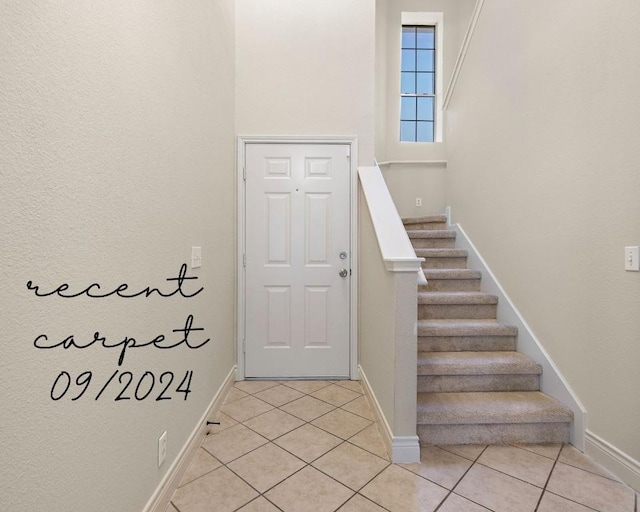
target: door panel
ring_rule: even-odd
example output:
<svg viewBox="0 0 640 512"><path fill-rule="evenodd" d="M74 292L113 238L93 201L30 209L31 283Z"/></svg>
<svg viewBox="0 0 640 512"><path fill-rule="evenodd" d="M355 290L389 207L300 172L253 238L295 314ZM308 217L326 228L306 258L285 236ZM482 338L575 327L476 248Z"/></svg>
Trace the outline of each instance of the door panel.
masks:
<svg viewBox="0 0 640 512"><path fill-rule="evenodd" d="M348 377L350 349L350 273L343 278L339 274L342 269L350 269L350 175L349 146L341 144L247 144L245 157L246 175L246 205L245 334L246 340L245 377ZM340 259L340 252L346 252L346 259Z"/></svg>

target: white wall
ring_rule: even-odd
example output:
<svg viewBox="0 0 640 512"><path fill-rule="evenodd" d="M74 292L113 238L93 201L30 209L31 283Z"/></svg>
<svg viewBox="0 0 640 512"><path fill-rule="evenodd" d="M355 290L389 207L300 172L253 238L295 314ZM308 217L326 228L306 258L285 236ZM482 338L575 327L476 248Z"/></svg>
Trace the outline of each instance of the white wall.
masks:
<svg viewBox="0 0 640 512"><path fill-rule="evenodd" d="M234 175L234 12L232 0L179 3L171 1L56 2L14 0L0 4L0 267L1 354L0 502L2 510L105 511L137 512L143 508L234 364ZM131 371L138 380L144 372L174 371L179 382L187 369L194 372L187 401L173 392L171 401L155 401L158 386L147 400L113 401L121 386L112 384L97 402L94 397L117 367L117 350L101 348L36 350L32 340L43 332L58 341L73 333L80 344L91 340L96 330L115 343L129 335L146 342L160 334L179 339L171 330L183 327L189 313L211 341L199 350L140 348L129 350L120 371ZM166 278L175 277L182 262L187 262L192 244L203 247L204 267L189 272L205 290L195 298L86 298L36 297L25 288L29 279L48 291L65 282L76 291L96 281L106 289L128 282L133 290L149 286L172 289ZM87 370L94 372L91 384L82 399L52 401L49 395L54 379L63 369L75 377ZM161 468L157 467L157 439L164 430L168 431L168 457ZM193 332L190 340L202 340L202 334ZM183 286L188 291L195 288L191 281Z"/></svg>
<svg viewBox="0 0 640 512"><path fill-rule="evenodd" d="M460 222L588 410L588 430L636 460L640 460L640 408L638 404L640 345L640 274L624 272L623 246L640 244L640 175L636 166L640 158L639 132L640 48L640 4L633 0L622 0L614 5L592 0L504 2L486 1L448 112L449 196L455 222Z"/></svg>
<svg viewBox="0 0 640 512"><path fill-rule="evenodd" d="M395 405L394 401L395 391L394 351L395 347L395 275L386 269L380 250L366 200L360 189L359 210L359 271L360 275L358 292L359 300L358 308L359 330L359 363L370 383L384 415L392 431L395 427Z"/></svg>
<svg viewBox="0 0 640 512"><path fill-rule="evenodd" d="M237 110L236 114L237 132L241 135L356 135L359 140L359 165L371 165L374 153L374 63L375 3L369 0L328 0L320 2L313 0L237 0L237 69L236 78Z"/></svg>
<svg viewBox="0 0 640 512"><path fill-rule="evenodd" d="M446 166L442 164L431 165L427 164L414 164L399 163L395 164L382 165L381 170L398 211L401 217L416 217L442 213L447 205L446 200ZM416 198L421 198L421 206L416 205Z"/></svg>

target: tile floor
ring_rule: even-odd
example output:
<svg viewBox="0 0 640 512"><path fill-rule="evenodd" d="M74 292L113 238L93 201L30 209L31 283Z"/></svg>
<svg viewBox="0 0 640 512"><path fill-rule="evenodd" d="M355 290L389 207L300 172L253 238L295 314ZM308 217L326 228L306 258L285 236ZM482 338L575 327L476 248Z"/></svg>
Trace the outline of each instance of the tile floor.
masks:
<svg viewBox="0 0 640 512"><path fill-rule="evenodd" d="M422 449L421 464L391 464L366 399L358 382L346 381L245 381L234 384L216 420L221 422L205 439L168 506L167 512L432 512L534 512L575 512L604 511L637 512L638 494L570 445L486 446L427 446Z"/></svg>

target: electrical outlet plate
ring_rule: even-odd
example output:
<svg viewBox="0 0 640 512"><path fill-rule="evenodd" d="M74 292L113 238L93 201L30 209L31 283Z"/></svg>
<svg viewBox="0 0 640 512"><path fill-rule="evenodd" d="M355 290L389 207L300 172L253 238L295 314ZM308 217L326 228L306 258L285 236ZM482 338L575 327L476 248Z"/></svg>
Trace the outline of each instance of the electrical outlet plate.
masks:
<svg viewBox="0 0 640 512"><path fill-rule="evenodd" d="M191 268L197 268L201 267L202 263L202 251L201 247L192 247L191 254Z"/></svg>
<svg viewBox="0 0 640 512"><path fill-rule="evenodd" d="M626 246L625 249L625 271L640 271L640 246Z"/></svg>
<svg viewBox="0 0 640 512"><path fill-rule="evenodd" d="M416 207L421 207L422 205L422 199L420 198L416 198Z"/></svg>
<svg viewBox="0 0 640 512"><path fill-rule="evenodd" d="M160 467L164 461L166 457L167 447L167 433L165 430L158 440L158 467Z"/></svg>

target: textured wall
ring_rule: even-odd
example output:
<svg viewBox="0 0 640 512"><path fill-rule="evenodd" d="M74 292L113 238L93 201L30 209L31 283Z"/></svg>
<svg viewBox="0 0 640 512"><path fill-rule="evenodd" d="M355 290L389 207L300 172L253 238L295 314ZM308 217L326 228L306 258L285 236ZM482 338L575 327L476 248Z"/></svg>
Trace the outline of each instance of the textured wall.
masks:
<svg viewBox="0 0 640 512"><path fill-rule="evenodd" d="M634 0L623 0L612 5L593 0L523 2L486 1L448 113L449 189L454 221L460 222L588 410L588 429L634 458L640 461L640 408L638 404L640 345L640 274L624 272L623 246L640 244L640 174L636 165L640 159L639 130L640 50L640 4Z"/></svg>
<svg viewBox="0 0 640 512"><path fill-rule="evenodd" d="M0 3L0 303L2 356L0 360L1 403L0 436L0 503L3 509L18 511L140 511L148 500L234 363L234 85L234 9L232 0L181 3L167 0L98 2L53 2L17 0ZM176 276L192 245L203 246L204 267L189 272L205 290L195 297L86 298L37 297L25 288L29 279L46 291L66 282L76 292L96 281L109 290L124 282L138 290L150 286L170 291L175 285L164 280ZM36 350L33 338L45 332L53 343L73 334L78 343L89 343L97 330L113 344L129 336L146 343L161 334L177 341L189 314L203 331L189 334L194 344L211 337L210 343L195 351L182 346L166 351L151 347L130 349L118 368L118 349L100 347ZM135 385L144 372L174 371L177 385L187 371L194 371L187 401L173 391L173 400L155 401L159 387L145 400L113 400L123 386L114 381L99 400L94 400L100 388L116 370L132 372ZM62 370L74 377L88 370L94 373L86 394L76 401L69 400L82 389L72 383L69 393L57 402L50 398L51 385ZM157 438L168 430L168 457L161 469L157 467ZM182 286L187 293L197 290L193 280Z"/></svg>
<svg viewBox="0 0 640 512"><path fill-rule="evenodd" d="M321 2L313 0L282 0L275 2L260 0L242 0L237 3L237 130L240 135L346 135L357 136L359 140L359 165L369 165L373 162L374 130L374 63L375 3L370 0L325 0Z"/></svg>

